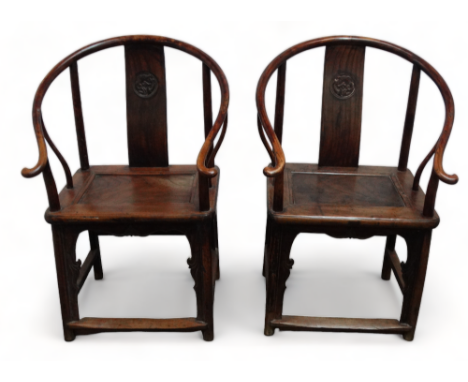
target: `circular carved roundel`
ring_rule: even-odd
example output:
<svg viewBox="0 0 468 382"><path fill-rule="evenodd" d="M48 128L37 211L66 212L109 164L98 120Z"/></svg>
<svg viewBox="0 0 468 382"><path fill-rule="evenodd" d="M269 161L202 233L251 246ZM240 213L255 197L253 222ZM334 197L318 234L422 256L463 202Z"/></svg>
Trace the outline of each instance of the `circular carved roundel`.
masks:
<svg viewBox="0 0 468 382"><path fill-rule="evenodd" d="M331 91L334 96L339 99L346 99L352 97L355 91L355 85L353 80L351 76L347 75L337 75L332 82L331 87Z"/></svg>
<svg viewBox="0 0 468 382"><path fill-rule="evenodd" d="M155 75L151 73L147 72L142 72L137 74L135 79L133 88L135 92L139 97L144 98L149 98L155 94L158 88L158 81Z"/></svg>

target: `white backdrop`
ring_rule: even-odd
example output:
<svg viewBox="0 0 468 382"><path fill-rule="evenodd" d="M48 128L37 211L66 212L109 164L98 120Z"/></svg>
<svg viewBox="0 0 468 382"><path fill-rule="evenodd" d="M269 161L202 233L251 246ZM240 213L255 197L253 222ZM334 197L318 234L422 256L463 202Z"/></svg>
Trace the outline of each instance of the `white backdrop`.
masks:
<svg viewBox="0 0 468 382"><path fill-rule="evenodd" d="M293 1L187 2L165 6L158 1L108 2L30 2L1 5L0 111L2 183L0 298L0 373L4 381L49 380L199 380L283 380L287 378L338 380L388 380L430 377L464 381L468 315L466 270L468 266L465 233L467 183L466 156L468 114L466 28L466 11L461 1L396 1L388 2L362 1L335 1L325 5ZM230 85L229 129L217 160L222 173L218 206L221 276L215 290L215 341L203 342L200 333L117 333L80 336L70 344L63 340L50 226L42 218L48 202L41 176L30 181L20 177L20 169L36 164L38 153L31 121L31 105L38 84L58 61L83 46L105 38L130 34L150 34L168 36L193 44L211 55L224 70ZM398 335L276 332L273 337L264 337L265 282L261 275L266 216L266 182L262 172L269 159L256 131L255 88L263 69L279 53L297 43L313 38L342 34L372 37L396 43L423 57L439 71L453 92L456 109L454 130L445 155L444 166L448 173L457 173L461 180L455 187L440 184L436 206L442 222L434 233L425 290L415 340L409 344ZM402 298L395 280L387 282L380 279L385 239L339 240L317 235L299 235L290 254L296 262L287 284L284 313L298 315L399 318ZM162 317L195 316L193 283L186 262L190 250L185 237L111 238L100 238L105 280L96 281L90 276L79 297L81 316L126 317ZM368 48L365 67L363 125L360 164L397 166L412 65L395 56ZM80 64L84 118L91 164L127 164L123 48L115 48L84 58ZM318 155L324 49L318 49L293 58L288 65L283 146L288 162L316 162ZM203 141L201 64L189 55L167 49L169 153L171 163L194 163ZM50 134L74 171L79 165L68 72L63 73L52 86L44 101L44 119ZM440 134L444 116L443 102L434 84L423 74L409 165L413 173ZM58 185L64 186L64 174L55 158L51 160ZM81 235L77 253L82 259L88 250L87 237ZM269 110L273 111L274 80L268 90ZM404 259L406 250L400 239L396 248ZM214 86L215 106L219 105L219 92Z"/></svg>

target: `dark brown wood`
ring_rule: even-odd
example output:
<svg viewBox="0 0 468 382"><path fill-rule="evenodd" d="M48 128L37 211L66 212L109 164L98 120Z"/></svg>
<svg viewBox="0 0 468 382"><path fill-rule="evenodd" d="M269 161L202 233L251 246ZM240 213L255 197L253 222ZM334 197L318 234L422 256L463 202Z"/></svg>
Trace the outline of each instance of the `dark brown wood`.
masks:
<svg viewBox="0 0 468 382"><path fill-rule="evenodd" d="M326 50L323 89L321 134L319 160L319 166L325 166L354 167L358 166L359 161L362 109L364 70L365 46L335 45L337 46L327 46Z"/></svg>
<svg viewBox="0 0 468 382"><path fill-rule="evenodd" d="M70 73L72 94L74 113L76 128L78 145L81 168L83 170L89 170L89 163L86 139L82 109L80 89L79 80L78 65L76 61L71 64L70 69Z"/></svg>
<svg viewBox="0 0 468 382"><path fill-rule="evenodd" d="M281 144L277 138L272 125L266 111L265 100L266 88L271 77L279 67L289 59L303 52L314 48L323 47L341 46L370 47L383 50L399 56L421 69L437 86L440 91L445 104L446 116L442 132L433 150L425 160L420 168L424 168L427 162L434 154L434 162L433 169L438 179L448 184L457 184L458 176L447 174L443 167L443 155L450 135L454 120L454 104L452 95L446 83L437 71L428 63L420 57L409 51L396 45L387 42L369 38L350 36L333 36L306 41L290 48L278 55L267 67L261 76L257 86L256 99L259 119L261 127L265 130L266 135L270 141L275 159L270 165L264 168L264 174L268 177L278 177L284 170L286 160ZM275 199L284 198L284 190L279 187L275 190L278 194ZM30 170L31 174L35 172L42 162L40 160L35 168ZM431 188L436 185L432 182ZM269 146L265 140L265 146Z"/></svg>
<svg viewBox="0 0 468 382"><path fill-rule="evenodd" d="M74 331L69 328L68 324L79 319L78 296L79 291L77 285L81 265L81 261L76 259L76 244L79 233L72 229L63 226L53 225L52 228L55 258L61 308L64 337L65 341L73 341L76 335Z"/></svg>
<svg viewBox="0 0 468 382"><path fill-rule="evenodd" d="M275 163L275 156L265 136L265 134L259 117L257 117L257 125L259 134L262 141L267 151L271 161L271 164Z"/></svg>
<svg viewBox="0 0 468 382"><path fill-rule="evenodd" d="M276 99L275 110L275 114L274 127L275 133L280 143L282 143L283 130L284 114L285 91L286 71L286 62L278 68L277 79Z"/></svg>
<svg viewBox="0 0 468 382"><path fill-rule="evenodd" d="M397 281L402 292L404 292L406 287L402 272L401 263L396 251L391 251L388 256L389 256L391 263L392 269L395 275Z"/></svg>
<svg viewBox="0 0 468 382"><path fill-rule="evenodd" d="M349 318L327 317L315 317L293 316L288 316L284 315L281 319L272 320L272 326L281 330L298 331L342 332L380 333L387 334L402 334L411 331L410 325L400 323L398 320L390 319L371 319Z"/></svg>
<svg viewBox="0 0 468 382"><path fill-rule="evenodd" d="M68 164L63 156L53 142L50 137L47 131L43 122L42 120L42 125L44 137L47 142L52 150L56 155L62 165L63 168L65 173L66 180L66 184L67 188L73 188L73 182L71 172L69 167Z"/></svg>
<svg viewBox="0 0 468 382"><path fill-rule="evenodd" d="M435 228L439 223L439 218L437 214L431 217L426 217L422 215L425 198L424 192L420 189L416 192L412 191L413 177L411 171L401 172L395 167L362 166L356 167L334 167L326 168L313 164L295 164L286 164L284 172L284 187L287 195L284 199L283 213L275 213L275 220L280 223L289 225L293 224L306 225L317 225L321 227L339 226L350 231L361 228L372 229L396 229L400 228L425 229ZM277 178L272 178L268 183L268 198L269 208L274 211L275 182ZM324 178L328 180L322 184L315 184L313 189L309 178L316 179ZM349 179L360 179L357 186L352 184ZM310 195L306 195L308 187L312 191Z"/></svg>
<svg viewBox="0 0 468 382"><path fill-rule="evenodd" d="M435 202L437 190L438 189L439 179L435 171L433 171L431 175L427 189L427 194L425 200L423 211L423 215L427 217L431 217L433 216L435 212L434 207L435 209Z"/></svg>
<svg viewBox="0 0 468 382"><path fill-rule="evenodd" d="M67 326L71 329L76 330L82 330L84 334L103 332L128 332L133 331L156 332L191 332L205 329L207 324L199 321L194 318L182 318L160 319L130 318L93 318L87 317L77 321L70 322Z"/></svg>
<svg viewBox="0 0 468 382"><path fill-rule="evenodd" d="M405 236L408 248L408 257L407 261L403 266L403 277L408 281L403 296L403 304L400 322L405 323L411 326L412 330L407 333L403 336L406 341L413 341L416 328L426 275L430 246L432 231L425 231Z"/></svg>
<svg viewBox="0 0 468 382"><path fill-rule="evenodd" d="M268 260L265 268L267 288L265 326L264 334L269 336L274 334L274 327L271 322L276 319L280 319L282 315L284 293L286 289L286 281L289 277L290 271L295 261L289 258L291 249L298 232L290 229L288 227L280 225L271 220L270 223L270 234L267 239L266 250Z"/></svg>
<svg viewBox="0 0 468 382"><path fill-rule="evenodd" d="M223 142L226 134L228 123L228 114L226 114L226 118L223 124L221 134L215 146L211 152L209 156L208 162L210 166L214 166L214 157L215 159L217 153ZM210 178L210 188L212 184Z"/></svg>
<svg viewBox="0 0 468 382"><path fill-rule="evenodd" d="M279 212L283 210L283 198L282 191L284 187L284 176L285 175L281 174L274 179L274 186L275 190L274 197L273 206L274 210Z"/></svg>
<svg viewBox="0 0 468 382"><path fill-rule="evenodd" d="M99 280L103 279L103 271L101 259L100 248L98 236L92 232L89 232L89 236L91 251L95 251L95 257L93 265L95 280Z"/></svg>
<svg viewBox="0 0 468 382"><path fill-rule="evenodd" d="M416 172L413 184L413 190L417 191L419 188L419 184L421 176L425 168L425 167L434 154L437 147L437 142L428 154L421 163Z"/></svg>
<svg viewBox="0 0 468 382"><path fill-rule="evenodd" d="M98 251L96 250L91 250L88 254L83 264L80 269L79 275L77 280L77 284L78 292L80 291L84 284L88 275L96 260L97 254L98 256Z"/></svg>
<svg viewBox="0 0 468 382"><path fill-rule="evenodd" d="M127 117L129 164L134 167L161 167L168 166L167 127L167 109L164 46L157 44L134 44L125 46Z"/></svg>
<svg viewBox="0 0 468 382"><path fill-rule="evenodd" d="M60 203L55 181L53 176L49 162L47 162L45 167L43 171L43 176L47 192L49 204L49 209L51 212L60 211Z"/></svg>
<svg viewBox="0 0 468 382"><path fill-rule="evenodd" d="M39 150L39 161L34 168L21 171L26 178L43 173L49 202L46 219L52 226L57 275L65 341L72 341L78 335L111 331L202 331L204 340L211 341L214 337L213 305L215 280L219 279L219 255L217 225L217 198L219 183L219 168L214 166L214 160L226 133L229 92L225 75L213 59L195 47L177 40L156 36L125 36L95 43L81 49L66 58L53 69L40 85L34 102L33 119ZM191 250L190 271L194 279L198 313L196 318L150 319L79 318L78 294L93 267L95 280L103 279L99 237L103 235L122 236L181 235L188 237ZM78 77L77 60L103 49L124 45L125 49L129 166L89 166L87 154ZM221 88L221 106L215 121L206 126L206 138L198 156L196 165L169 165L167 151L166 95L164 46L178 49L194 56L202 61L205 74L213 73ZM67 163L48 135L43 122L41 108L43 98L52 81L66 68L70 68L81 168L72 177ZM45 141L62 163L67 179L67 186L59 193L50 167ZM91 249L83 264L76 257L76 244L79 234L88 230ZM215 147L213 143L222 127L221 135ZM103 144L113 143L111 138Z"/></svg>
<svg viewBox="0 0 468 382"><path fill-rule="evenodd" d="M384 280L390 280L391 276L392 268L392 262L389 256L390 251L394 251L395 250L396 240L396 235L389 235L386 241L386 245L384 253L384 260L382 270L381 278Z"/></svg>
<svg viewBox="0 0 468 382"><path fill-rule="evenodd" d="M405 171L407 168L413 130L418 96L421 70L417 65L414 65L413 68L408 102L401 147L399 163L398 168L401 171Z"/></svg>
<svg viewBox="0 0 468 382"><path fill-rule="evenodd" d="M211 85L211 72L209 68L206 64L202 64L202 71L203 93L204 119L205 138L207 138L211 129L213 125L212 118L212 108ZM209 167L214 167L214 160L209 159L207 162ZM208 156L209 158L213 153L213 145L211 145ZM206 208L206 201L200 203ZM209 187L211 187L211 179L208 180ZM204 193L200 193L201 196Z"/></svg>
<svg viewBox="0 0 468 382"><path fill-rule="evenodd" d="M206 177L202 175L199 175L199 179L198 184L199 188L198 193L199 191L199 195L208 195L210 189L212 185L211 180ZM199 207L200 211L208 211L210 208L209 198L205 197L206 198L200 198L199 201Z"/></svg>
<svg viewBox="0 0 468 382"><path fill-rule="evenodd" d="M203 64L202 68L203 94L204 118L205 134L205 138L207 137L213 125L212 114L212 108L211 85L211 72L209 68L206 64Z"/></svg>
<svg viewBox="0 0 468 382"><path fill-rule="evenodd" d="M268 208L263 270L267 285L265 323L265 335L272 336L276 327L282 330L333 331L382 333L400 333L408 341L414 338L426 271L431 233L439 224L439 218L434 209L439 180L454 185L459 178L455 175L447 175L442 166L442 158L453 123L454 107L451 93L442 77L425 61L407 50L386 42L360 37L338 36L307 41L292 47L279 55L269 64L260 78L257 89L258 131L272 162L263 170L268 179L267 186ZM387 237L381 278L388 281L393 271L404 297L400 320L284 316L282 312L284 293L293 262L289 257L294 238L301 233L314 233L325 234L335 238L352 238L365 239L375 236ZM281 144L282 125L278 131L276 121L283 119L283 108L277 107L275 115L275 128L270 124L265 105L265 90L272 75L278 70L278 80L280 84L280 68L284 68L288 59L306 50L326 46L322 112L322 125L319 164L287 164ZM359 162L364 58L366 46L396 54L412 63L413 71L399 163L399 167L361 166ZM407 167L421 71L425 72L436 84L441 92L446 108L446 118L442 133L434 147L423 161L414 176ZM419 186L420 177L426 165L433 156L434 163L426 194ZM395 250L396 236L404 237L408 248L408 260L402 264Z"/></svg>
<svg viewBox="0 0 468 382"><path fill-rule="evenodd" d="M303 204L312 203L343 206L366 207L405 207L404 202L390 176L366 175L351 174L347 176L343 176L335 173L300 173L292 172L292 189L294 204Z"/></svg>

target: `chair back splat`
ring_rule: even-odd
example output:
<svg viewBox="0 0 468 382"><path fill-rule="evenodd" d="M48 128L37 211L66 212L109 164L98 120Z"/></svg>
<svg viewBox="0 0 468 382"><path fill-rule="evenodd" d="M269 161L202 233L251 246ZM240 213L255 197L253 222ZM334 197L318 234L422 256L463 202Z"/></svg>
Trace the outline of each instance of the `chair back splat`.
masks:
<svg viewBox="0 0 468 382"><path fill-rule="evenodd" d="M127 45L125 47L126 88L128 144L129 166L134 167L165 167L169 166L167 135L167 110L165 64L164 46L160 44L151 44L144 43Z"/></svg>
<svg viewBox="0 0 468 382"><path fill-rule="evenodd" d="M357 167L359 162L363 89L365 46L338 45L326 47L325 68L323 90L321 131L319 166Z"/></svg>

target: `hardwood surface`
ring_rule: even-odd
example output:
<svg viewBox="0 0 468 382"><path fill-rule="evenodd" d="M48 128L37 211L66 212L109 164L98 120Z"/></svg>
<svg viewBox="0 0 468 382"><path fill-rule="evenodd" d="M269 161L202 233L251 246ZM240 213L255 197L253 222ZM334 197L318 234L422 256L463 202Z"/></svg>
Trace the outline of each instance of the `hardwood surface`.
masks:
<svg viewBox="0 0 468 382"><path fill-rule="evenodd" d="M412 190L414 178L410 170L402 172L395 167L362 166L356 167L323 167L312 164L289 164L285 165L285 188L284 209L280 212L274 211L274 183L269 178L268 185L268 211L275 216L276 221L280 221L288 224L295 223L326 225L358 226L398 228L402 227L423 228L435 228L439 223L439 218L436 211L432 217L424 217L421 212L424 204L425 193L419 187L417 191Z"/></svg>
<svg viewBox="0 0 468 382"><path fill-rule="evenodd" d="M114 222L151 221L155 219L166 221L177 219L191 221L195 219L202 219L216 211L216 205L219 175L214 178L212 186L209 191L211 209L207 211L200 211L199 206L197 169L195 165L173 165L162 168L148 167L110 166L91 166L89 171L78 171L74 176L75 187L71 189L64 188L60 194L61 210L56 212L47 211L46 220L50 223L72 222L76 223L93 222L97 219L102 222Z"/></svg>
<svg viewBox="0 0 468 382"><path fill-rule="evenodd" d="M453 125L454 103L449 88L438 72L428 63L408 50L387 42L362 37L336 36L307 41L289 48L274 59L267 67L260 78L257 88L258 131L272 162L263 171L267 177L268 207L263 273L266 278L267 289L265 323L265 335L272 336L276 328L283 330L366 332L377 333L400 333L408 341L413 340L418 318L427 267L432 231L439 223L439 217L434 209L439 180L449 184L456 184L459 177L445 173L442 165L443 155ZM403 295L403 304L400 320L282 316L283 301L286 284L294 262L289 255L296 236L304 232L326 234L333 237L366 239L375 236L387 236L381 278L388 281L393 271ZM359 166L359 158L363 95L365 51L367 47L377 48L397 55L410 62L413 67L398 167ZM281 144L284 130L286 61L301 52L318 47L326 47L323 89L319 164L299 164L287 163ZM446 109L446 117L441 135L432 149L422 162L414 176L407 167L417 106L421 70L439 87ZM266 111L265 93L268 82L277 71L277 94L273 129ZM421 174L433 156L434 160L426 193L419 186ZM395 249L397 237L404 238L408 248L407 261L401 262Z"/></svg>
<svg viewBox="0 0 468 382"><path fill-rule="evenodd" d="M129 165L133 167L163 167L168 166L167 125L167 111L165 65L164 46L160 44L142 44L125 45L126 89L128 136Z"/></svg>
<svg viewBox="0 0 468 382"><path fill-rule="evenodd" d="M319 166L357 167L359 159L363 91L365 46L336 45L326 47L322 103L321 137L320 142Z"/></svg>
<svg viewBox="0 0 468 382"><path fill-rule="evenodd" d="M226 77L216 62L204 52L184 42L158 36L125 36L106 40L89 45L71 54L54 67L40 85L36 93L33 109L33 122L39 149L39 160L32 169L23 169L22 176L33 177L43 173L49 204L45 217L52 227L57 275L65 341L73 341L77 335L114 331L201 331L205 340L210 342L214 337L213 305L215 281L220 277L216 204L219 182L219 169L213 162L226 134L229 93ZM99 241L100 235L127 236L172 235L186 235L192 252L187 264L195 283L198 316L189 318L162 319L134 318L79 318L78 295L93 267L96 280L104 278ZM88 155L79 81L78 61L89 54L116 46L124 46L127 108L127 126L129 166L91 166ZM166 47L181 50L201 60L200 83L203 87L204 131L199 132L205 141L194 165L170 165L167 147L167 107L164 51ZM42 116L41 104L48 88L59 74L69 67L81 168L73 176L67 163L47 132ZM59 194L50 165L46 143L58 158L65 172L67 183ZM91 248L84 262L76 259L76 244L79 234L88 230ZM220 108L214 123L212 119L211 73L219 83L221 94ZM221 130L217 145L212 144Z"/></svg>

